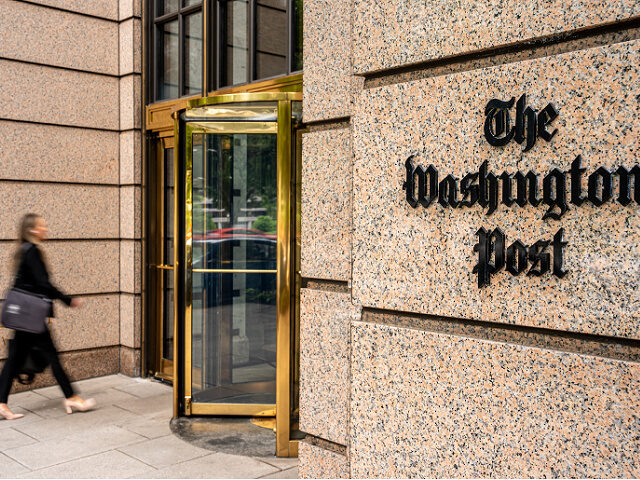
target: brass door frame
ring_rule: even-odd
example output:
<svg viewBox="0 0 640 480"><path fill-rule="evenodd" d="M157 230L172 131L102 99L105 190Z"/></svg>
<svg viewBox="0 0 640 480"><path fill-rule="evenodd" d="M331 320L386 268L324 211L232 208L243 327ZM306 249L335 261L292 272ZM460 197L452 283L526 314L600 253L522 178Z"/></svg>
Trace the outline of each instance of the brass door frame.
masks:
<svg viewBox="0 0 640 480"><path fill-rule="evenodd" d="M184 372L179 372L178 362L174 362L174 380L183 377L185 415L235 415L276 416L276 455L281 457L296 456L298 451L298 442L291 439L291 333L292 313L291 304L293 259L292 254L292 161L292 144L293 140L292 121L292 101L302 101L302 92L269 92L265 93L247 93L213 96L189 101L188 109L218 104L242 102L277 102L277 122L247 122L201 121L185 123L184 142L185 173L184 184L184 238L180 239L185 244L184 285L178 285L178 271L174 276L174 303L177 321L178 289L185 287L184 304L184 341L179 336L178 321L174 322L174 359L178 358L180 344L184 345ZM191 343L192 323L192 263L193 257L191 233L193 201L193 133L210 130L214 133L277 133L277 264L276 405L218 404L198 404L192 402L192 347ZM177 269L180 264L178 238L178 221L179 195L175 195L174 265ZM179 145L181 108L174 116L176 145ZM178 416L180 400L178 389L174 387L174 415ZM177 169L179 160L173 161Z"/></svg>
<svg viewBox="0 0 640 480"><path fill-rule="evenodd" d="M154 188L155 217L156 233L153 243L156 263L149 265L153 278L154 292L153 308L155 328L155 371L154 376L170 381L174 379L174 362L163 357L164 331L164 300L165 294L164 271L174 270L174 266L164 263L165 253L165 198L164 194L165 184L165 170L164 162L166 150L173 149L174 155L174 197L175 195L175 186L176 156L174 137L158 138L155 159L155 166L156 184ZM175 321L175 305L174 310L171 314ZM174 218L175 216L175 200L174 202Z"/></svg>

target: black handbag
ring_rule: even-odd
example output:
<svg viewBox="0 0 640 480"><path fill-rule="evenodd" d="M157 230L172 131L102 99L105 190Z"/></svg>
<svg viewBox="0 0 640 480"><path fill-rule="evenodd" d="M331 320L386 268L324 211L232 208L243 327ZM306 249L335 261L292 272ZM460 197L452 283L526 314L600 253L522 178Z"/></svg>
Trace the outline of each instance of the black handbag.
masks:
<svg viewBox="0 0 640 480"><path fill-rule="evenodd" d="M31 385L35 379L35 375L43 372L49 364L47 358L41 349L33 345L29 350L24 360L23 364L19 367L18 372L17 380L20 384L27 385ZM11 339L9 345L9 350L16 348L15 340Z"/></svg>
<svg viewBox="0 0 640 480"><path fill-rule="evenodd" d="M3 303L0 321L5 328L32 333L44 333L46 330L46 321L51 311L52 303L50 299L45 296L36 294L15 288L13 288L8 293Z"/></svg>

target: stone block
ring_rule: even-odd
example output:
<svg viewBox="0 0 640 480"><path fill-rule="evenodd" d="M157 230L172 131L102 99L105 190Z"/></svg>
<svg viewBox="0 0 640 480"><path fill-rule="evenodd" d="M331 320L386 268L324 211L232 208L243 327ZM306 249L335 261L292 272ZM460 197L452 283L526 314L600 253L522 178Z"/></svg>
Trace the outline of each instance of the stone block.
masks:
<svg viewBox="0 0 640 480"><path fill-rule="evenodd" d="M18 237L18 224L25 213L37 213L44 218L50 229L48 236L52 239L113 238L119 237L119 203L118 199L119 189L115 186L108 186L15 182L0 182L0 203L10 214L0 216L0 238L12 240Z"/></svg>
<svg viewBox="0 0 640 480"><path fill-rule="evenodd" d="M352 214L351 202L352 192L352 152L350 131L348 127L319 131L303 134L302 190L301 273L303 277L348 281L351 276L351 236Z"/></svg>
<svg viewBox="0 0 640 480"><path fill-rule="evenodd" d="M41 247L47 260L51 282L64 292L70 295L80 295L104 293L113 293L119 291L119 242L115 240L83 241L53 241L43 244ZM0 242L0 265L4 266L3 274L0 278L0 291L4 292L13 280L13 274L11 269L12 259L16 246L15 242Z"/></svg>
<svg viewBox="0 0 640 480"><path fill-rule="evenodd" d="M350 478L349 467L349 461L347 457L338 453L320 447L304 441L299 442L299 478L306 479L343 479Z"/></svg>
<svg viewBox="0 0 640 480"><path fill-rule="evenodd" d="M142 93L141 86L141 76L137 73L120 77L120 130L128 130L141 128L142 109L141 104Z"/></svg>
<svg viewBox="0 0 640 480"><path fill-rule="evenodd" d="M120 289L123 293L136 294L141 294L142 274L142 246L140 241L130 240L122 240L120 243Z"/></svg>
<svg viewBox="0 0 640 480"><path fill-rule="evenodd" d="M4 118L40 123L44 123L109 130L119 130L119 80L114 77L11 61L2 59L0 63L0 82L3 86L3 91L0 95L0 109L3 113ZM130 96L123 99L129 101L132 109L135 99Z"/></svg>
<svg viewBox="0 0 640 480"><path fill-rule="evenodd" d="M142 0L119 0L119 13L120 21L126 20L132 17L140 18L142 15Z"/></svg>
<svg viewBox="0 0 640 480"><path fill-rule="evenodd" d="M142 138L140 130L130 130L120 133L120 183L124 185L139 185L142 181Z"/></svg>
<svg viewBox="0 0 640 480"><path fill-rule="evenodd" d="M352 75L351 60L351 0L310 0L303 3L304 82L303 97L303 113L305 122L317 121L350 116L355 81Z"/></svg>
<svg viewBox="0 0 640 480"><path fill-rule="evenodd" d="M132 348L141 348L141 335L142 323L141 311L142 305L140 296L122 293L120 297L120 344Z"/></svg>
<svg viewBox="0 0 640 480"><path fill-rule="evenodd" d="M130 377L139 377L141 374L141 353L140 349L135 349L124 346L120 346L120 367L119 372Z"/></svg>
<svg viewBox="0 0 640 480"><path fill-rule="evenodd" d="M120 75L127 75L133 73L141 73L142 49L142 41L141 20L136 18L131 18L119 24L119 38L120 60L119 71Z"/></svg>
<svg viewBox="0 0 640 480"><path fill-rule="evenodd" d="M111 21L48 8L32 4L7 0L0 0L0 9L3 13L3 26L0 30L0 56L5 58L105 74L118 75L118 25Z"/></svg>
<svg viewBox="0 0 640 480"><path fill-rule="evenodd" d="M639 425L635 414L640 406L640 367L637 363L441 334L392 326L353 322L352 327L351 435L350 456L352 477L409 478L452 478L637 477L640 461Z"/></svg>
<svg viewBox="0 0 640 480"><path fill-rule="evenodd" d="M343 445L347 445L349 425L348 416L348 393L350 381L349 370L350 342L350 321L359 319L361 309L352 305L350 295L346 294L306 289L302 289L300 303L300 431Z"/></svg>
<svg viewBox="0 0 640 480"><path fill-rule="evenodd" d="M32 3L36 3L70 11L112 20L118 20L118 0L32 0Z"/></svg>
<svg viewBox="0 0 640 480"><path fill-rule="evenodd" d="M120 234L121 238L133 239L137 238L141 238L142 232L142 207L141 188L137 186L125 186L120 188Z"/></svg>
<svg viewBox="0 0 640 480"><path fill-rule="evenodd" d="M629 168L638 163L640 106L637 101L640 58L640 40L581 50L554 56L371 89L361 93L352 123L354 147L353 293L355 301L366 307L640 339L640 326L637 313L640 309L640 254L636 245L640 223L640 207L634 202L626 207L612 201L597 208L588 202L579 207L571 204L560 220L544 218L548 205L518 207L501 205L490 215L477 202L473 207L444 208L436 201L427 207L410 207L404 189L407 157L414 155L414 163L437 168L440 180L450 174L459 179L478 170L485 160L494 174L535 171L544 176L555 168L565 173L579 154L586 172L581 184L583 191L587 189L586 177L602 166L614 170L623 164ZM491 277L491 286L478 287L478 275L472 271L478 260L478 252L474 251L479 227L489 230L500 227L507 237L507 245L518 239L528 246L540 240L551 240L560 228L564 229L564 267L568 272L562 279L548 273L541 276L507 274L503 269ZM548 142L541 139L527 153L515 140L502 147L491 146L483 135L485 105L492 99L520 98L525 92L527 104L539 111L552 102L559 114L551 126L559 132ZM619 182L616 178L613 193L617 199Z"/></svg>
<svg viewBox="0 0 640 480"><path fill-rule="evenodd" d="M442 0L417 3L411 0L353 0L353 55L354 71L358 74L377 71L530 41L636 18L640 13L640 5L632 0L623 0L616 2L598 1L586 2L579 0L551 0L543 2L529 0L506 4L501 0L464 0L457 2Z"/></svg>
<svg viewBox="0 0 640 480"><path fill-rule="evenodd" d="M29 124L0 120L0 136L3 140L0 152L0 178L12 180L27 180L78 183L118 184L118 133L114 132L35 124Z"/></svg>

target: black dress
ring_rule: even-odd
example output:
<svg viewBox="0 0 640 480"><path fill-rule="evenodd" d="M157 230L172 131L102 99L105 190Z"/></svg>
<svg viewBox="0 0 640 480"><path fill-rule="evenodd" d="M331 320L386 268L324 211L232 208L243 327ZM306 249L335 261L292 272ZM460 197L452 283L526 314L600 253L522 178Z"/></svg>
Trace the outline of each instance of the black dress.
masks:
<svg viewBox="0 0 640 480"><path fill-rule="evenodd" d="M39 349L51 366L54 375L63 391L66 398L71 397L74 393L67 376L61 365L54 345L48 330L40 334L16 331L8 357L0 374L0 403L6 403L13 381L17 376L30 350L35 347ZM69 305L71 304L71 297L63 293L50 283L48 271L36 244L26 243L21 246L22 254L14 286L23 290L43 295L53 300L58 299ZM49 316L53 317L53 305Z"/></svg>

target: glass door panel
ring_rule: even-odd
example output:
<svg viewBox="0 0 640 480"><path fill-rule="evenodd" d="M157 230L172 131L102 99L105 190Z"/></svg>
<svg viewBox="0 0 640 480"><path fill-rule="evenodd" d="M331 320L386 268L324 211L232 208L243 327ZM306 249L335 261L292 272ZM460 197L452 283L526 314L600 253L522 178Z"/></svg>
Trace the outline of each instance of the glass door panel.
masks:
<svg viewBox="0 0 640 480"><path fill-rule="evenodd" d="M212 127L211 131L194 130L192 137L192 155L191 276L192 280L191 339L191 401L197 404L276 405L277 245L277 134L273 133L221 133Z"/></svg>

